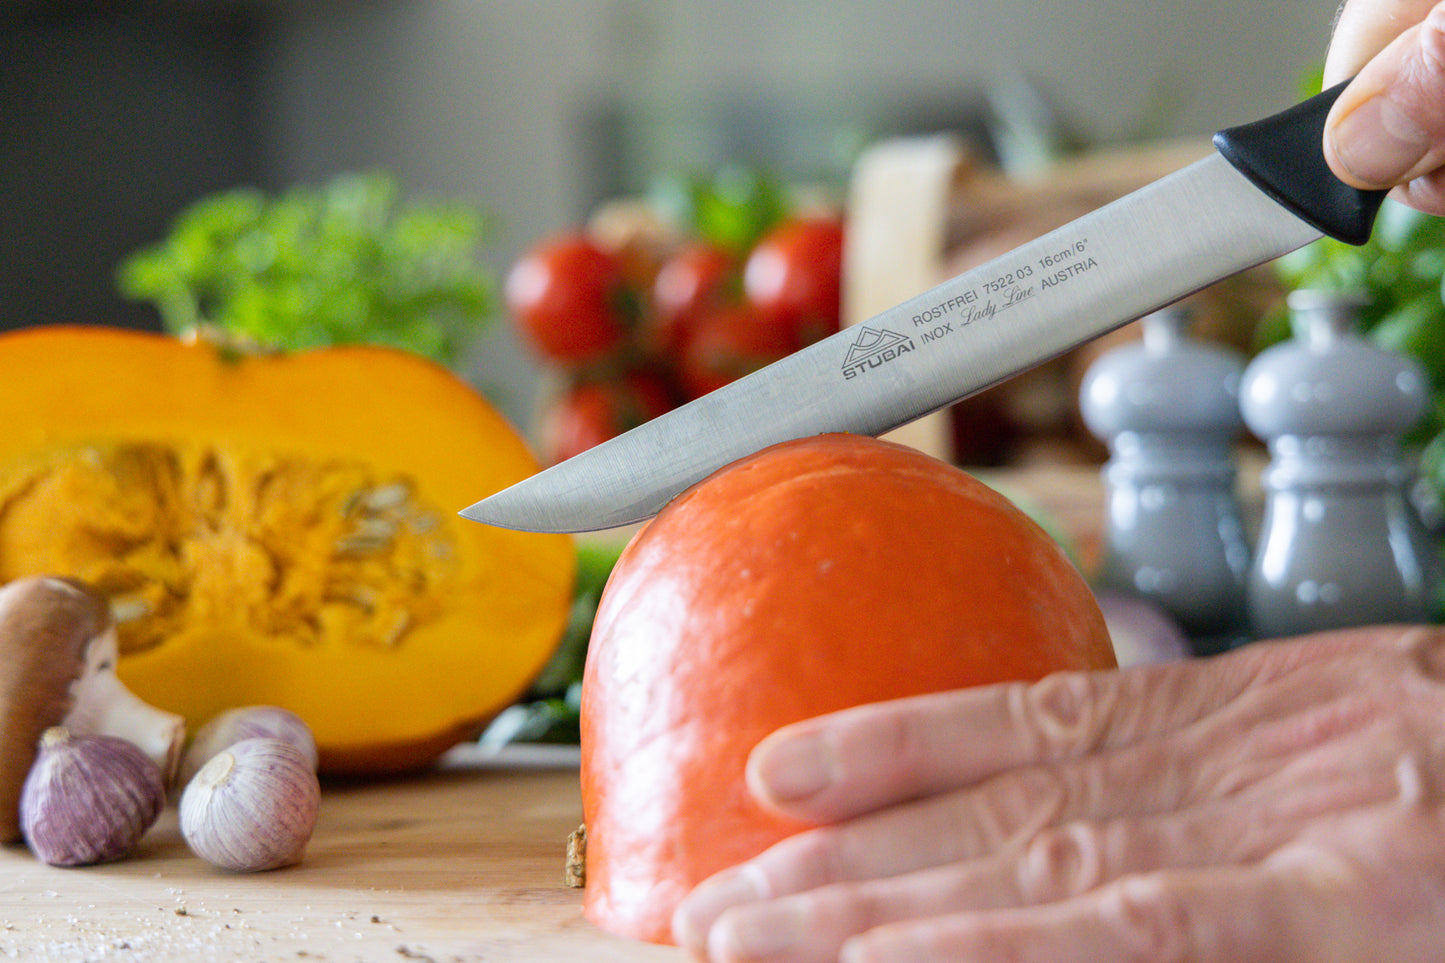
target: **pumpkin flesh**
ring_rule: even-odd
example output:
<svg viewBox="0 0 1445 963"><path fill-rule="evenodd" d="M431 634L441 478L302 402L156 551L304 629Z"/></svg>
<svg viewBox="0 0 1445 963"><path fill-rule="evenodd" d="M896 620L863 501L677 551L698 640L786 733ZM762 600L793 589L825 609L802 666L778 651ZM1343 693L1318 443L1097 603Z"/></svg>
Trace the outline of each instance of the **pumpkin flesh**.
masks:
<svg viewBox="0 0 1445 963"><path fill-rule="evenodd" d="M729 466L676 499L627 545L602 596L589 650L582 696L582 793L588 840L584 909L590 920L615 934L667 943L672 909L699 881L804 827L760 807L746 791L743 774L747 755L759 740L782 725L858 704L998 681L1036 679L1056 670L1105 668L1115 664L1107 630L1089 587L1057 545L1019 509L966 474L910 449L871 439L832 435L786 443Z"/></svg>
<svg viewBox="0 0 1445 963"><path fill-rule="evenodd" d="M521 692L555 647L565 620L574 565L570 539L502 531L458 518L456 509L537 469L521 438L479 394L437 365L389 348L347 347L290 355L241 356L163 336L98 328L48 327L0 336L1 410L12 429L0 437L0 579L55 572L83 579L110 597L119 623L122 679L144 699L199 723L230 706L269 703L295 710L313 728L325 771L370 773L415 768L477 729Z"/></svg>

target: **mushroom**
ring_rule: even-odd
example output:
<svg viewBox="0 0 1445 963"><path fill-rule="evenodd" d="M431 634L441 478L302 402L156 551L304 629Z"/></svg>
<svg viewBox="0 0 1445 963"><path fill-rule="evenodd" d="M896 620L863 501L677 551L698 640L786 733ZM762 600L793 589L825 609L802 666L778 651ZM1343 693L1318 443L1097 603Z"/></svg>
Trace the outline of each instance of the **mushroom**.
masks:
<svg viewBox="0 0 1445 963"><path fill-rule="evenodd" d="M185 725L182 716L152 707L128 690L114 672L119 653L115 626L107 600L84 583L70 578L44 576L18 579L0 587L0 842L20 839L18 807L22 786L37 756L40 737L49 727L62 725L75 734L117 736L133 743L155 761L167 779L174 774L184 741Z"/></svg>

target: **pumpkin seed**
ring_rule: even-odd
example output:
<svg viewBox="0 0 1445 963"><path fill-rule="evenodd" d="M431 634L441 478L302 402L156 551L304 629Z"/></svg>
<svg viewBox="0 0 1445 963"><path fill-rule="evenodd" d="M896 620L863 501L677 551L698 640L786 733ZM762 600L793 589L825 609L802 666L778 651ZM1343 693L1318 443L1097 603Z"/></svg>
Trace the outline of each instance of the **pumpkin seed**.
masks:
<svg viewBox="0 0 1445 963"><path fill-rule="evenodd" d="M401 507L409 501L411 497L410 487L402 483L393 483L370 490L362 496L362 503L369 511L380 512Z"/></svg>
<svg viewBox="0 0 1445 963"><path fill-rule="evenodd" d="M112 599L111 604L112 619L118 624L122 624L136 621L152 613L152 606L144 599L136 597L122 597Z"/></svg>
<svg viewBox="0 0 1445 963"><path fill-rule="evenodd" d="M393 618L389 630L383 635L382 646L387 648L394 647L402 638L411 627L412 621L410 614L404 610L396 613Z"/></svg>

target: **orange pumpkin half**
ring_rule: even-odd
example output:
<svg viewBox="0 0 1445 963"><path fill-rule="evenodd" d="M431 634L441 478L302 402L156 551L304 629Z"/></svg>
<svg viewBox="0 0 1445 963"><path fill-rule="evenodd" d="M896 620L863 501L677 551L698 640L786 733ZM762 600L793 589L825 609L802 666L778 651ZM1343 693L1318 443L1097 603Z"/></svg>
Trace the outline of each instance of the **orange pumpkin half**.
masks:
<svg viewBox="0 0 1445 963"><path fill-rule="evenodd" d="M458 518L457 510L538 470L521 437L483 397L447 370L410 353L380 347L343 347L291 354L245 355L165 336L96 327L19 329L0 341L0 581L32 574L64 574L88 581L111 600L119 624L120 676L144 700L183 715L193 727L233 705L276 704L300 714L313 729L326 772L370 774L416 768L473 733L520 694L557 645L567 616L575 561L571 539L507 532Z"/></svg>
<svg viewBox="0 0 1445 963"><path fill-rule="evenodd" d="M582 797L587 833L584 912L598 926L616 934L656 942L670 942L669 920L678 901L699 881L802 828L759 807L746 792L743 773L747 754L761 738L786 723L869 702L1004 680L1033 680L1056 670L1113 667L1114 657L1105 624L1089 587L1059 547L1022 510L967 474L906 447L857 436L827 435L783 444L734 463L677 498L631 540L606 586L595 622L582 691Z"/></svg>

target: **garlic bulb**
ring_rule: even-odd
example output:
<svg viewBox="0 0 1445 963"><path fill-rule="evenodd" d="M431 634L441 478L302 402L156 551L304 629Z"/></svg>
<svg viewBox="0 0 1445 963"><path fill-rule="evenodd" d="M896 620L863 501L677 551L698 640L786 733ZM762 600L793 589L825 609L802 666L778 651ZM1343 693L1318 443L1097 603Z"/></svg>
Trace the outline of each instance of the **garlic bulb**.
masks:
<svg viewBox="0 0 1445 963"><path fill-rule="evenodd" d="M315 768L302 752L290 744L274 738L252 738L236 742L207 761L186 786L179 805L180 828L185 841L197 855L221 869L244 872L272 869L299 862L316 824L320 792Z"/></svg>
<svg viewBox="0 0 1445 963"><path fill-rule="evenodd" d="M314 770L317 763L318 752L314 737L305 722L296 714L278 706L250 706L231 709L217 715L198 729L182 758L177 776L177 785L186 786L204 764L217 753L244 739L265 737L278 739L294 746L306 756Z"/></svg>
<svg viewBox="0 0 1445 963"><path fill-rule="evenodd" d="M117 859L128 853L155 821L165 804L164 777L158 765L141 749L129 741L110 736L73 734L63 727L52 727L42 734L38 756L22 788L19 810L22 834L37 857L48 864L60 866L84 865Z"/></svg>

